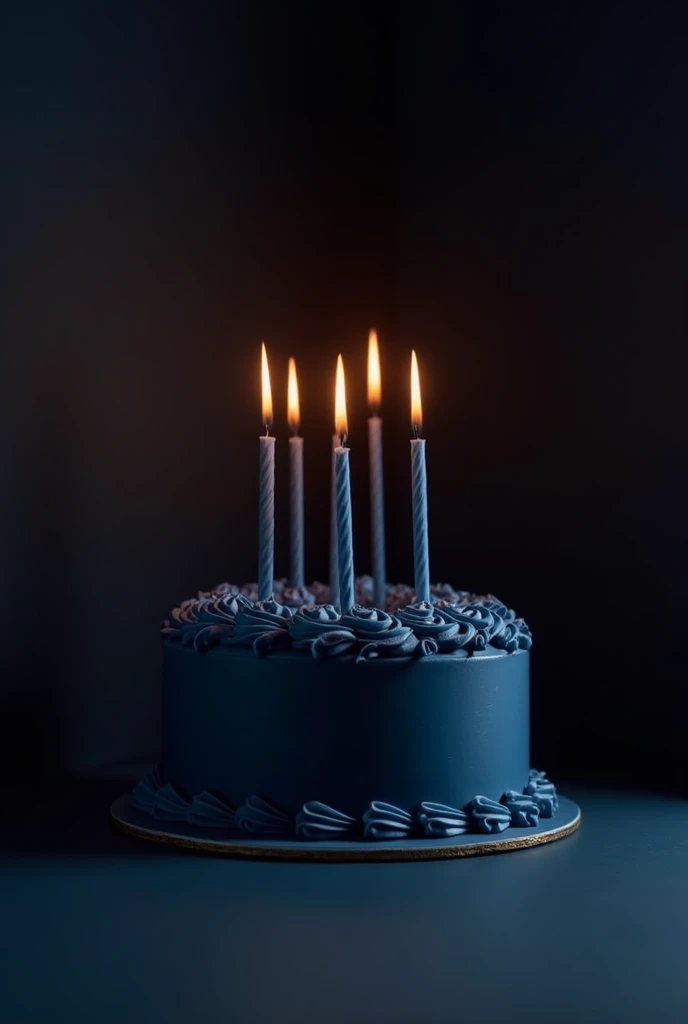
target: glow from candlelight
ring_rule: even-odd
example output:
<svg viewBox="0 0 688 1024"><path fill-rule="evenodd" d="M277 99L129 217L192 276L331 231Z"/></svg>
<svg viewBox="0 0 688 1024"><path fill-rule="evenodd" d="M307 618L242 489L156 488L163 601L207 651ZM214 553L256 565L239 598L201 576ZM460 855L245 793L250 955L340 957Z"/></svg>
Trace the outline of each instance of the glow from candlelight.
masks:
<svg viewBox="0 0 688 1024"><path fill-rule="evenodd" d="M377 412L381 403L381 376L379 352L377 332L372 328L369 333L368 348L368 403L373 412Z"/></svg>
<svg viewBox="0 0 688 1024"><path fill-rule="evenodd" d="M412 426L416 435L420 434L422 430L422 407L418 365L415 350L412 350L411 359L411 420Z"/></svg>
<svg viewBox="0 0 688 1024"><path fill-rule="evenodd" d="M262 415L264 424L267 431L272 424L273 418L273 410L271 386L267 356L265 343L262 343L261 350L262 392Z"/></svg>
<svg viewBox="0 0 688 1024"><path fill-rule="evenodd" d="M335 431L339 436L343 445L348 432L344 370L342 357L339 353L337 362L335 394Z"/></svg>
<svg viewBox="0 0 688 1024"><path fill-rule="evenodd" d="M298 434L300 423L300 408L298 384L296 370L295 359L290 357L288 367L288 400L287 404L288 410L287 416L289 426L295 434Z"/></svg>

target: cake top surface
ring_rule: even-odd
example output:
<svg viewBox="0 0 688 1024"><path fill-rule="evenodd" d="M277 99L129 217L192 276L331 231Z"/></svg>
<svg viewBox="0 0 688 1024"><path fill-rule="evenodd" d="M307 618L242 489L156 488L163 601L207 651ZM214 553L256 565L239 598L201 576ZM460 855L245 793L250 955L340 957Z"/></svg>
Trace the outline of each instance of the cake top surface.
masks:
<svg viewBox="0 0 688 1024"><path fill-rule="evenodd" d="M431 602L416 602L413 588L403 584L388 584L385 609L373 607L373 578L366 576L356 578L355 604L349 611L340 614L330 602L329 586L317 582L305 587L293 588L285 581L276 580L272 598L259 602L256 583L239 586L223 583L179 604L162 623L163 638L189 645L200 654L217 645L250 646L259 658L277 650L293 649L323 659L355 654L358 661L382 657L419 657L463 651L468 655L489 650L506 655L531 648L532 640L528 625L494 595L476 595L442 583L431 586Z"/></svg>

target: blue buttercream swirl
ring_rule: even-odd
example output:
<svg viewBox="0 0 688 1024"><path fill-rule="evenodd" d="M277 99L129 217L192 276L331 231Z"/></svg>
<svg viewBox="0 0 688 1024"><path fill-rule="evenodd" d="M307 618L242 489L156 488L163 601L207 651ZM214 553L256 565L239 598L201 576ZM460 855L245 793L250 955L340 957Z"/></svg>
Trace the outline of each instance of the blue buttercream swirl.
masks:
<svg viewBox="0 0 688 1024"><path fill-rule="evenodd" d="M380 657L398 657L418 653L419 641L410 627L403 625L398 618L379 609L354 606L346 615L339 615L332 605L299 608L289 623L293 646L297 649L309 649L315 658L337 657L357 650L357 661Z"/></svg>
<svg viewBox="0 0 688 1024"><path fill-rule="evenodd" d="M558 800L554 784L550 782L545 773L530 768L528 782L524 790L525 794L530 795L536 803L541 817L550 819L558 808Z"/></svg>
<svg viewBox="0 0 688 1024"><path fill-rule="evenodd" d="M429 802L422 802L417 817L418 823L427 838L446 838L463 834L471 831L472 824L470 815L466 811L441 804Z"/></svg>
<svg viewBox="0 0 688 1024"><path fill-rule="evenodd" d="M475 627L466 623L457 621L449 615L440 607L422 602L408 605L398 611L397 616L403 625L409 627L420 640L427 639L434 641L440 654L464 648L475 636Z"/></svg>
<svg viewBox="0 0 688 1024"><path fill-rule="evenodd" d="M555 787L544 773L531 769L524 793L508 789L498 802L482 795L477 796L461 809L433 802L423 802L414 816L400 807L381 801L372 801L363 815L361 821L320 801L310 801L304 804L295 818L264 798L253 794L236 810L220 795L204 790L189 801L179 787L163 781L162 768L159 764L149 771L132 791L132 806L162 821L185 822L194 826L266 837L286 835L308 840L353 839L363 834L363 838L378 841L408 838L421 831L427 838L448 838L472 831L495 835L510 827L537 827L541 818L551 817L558 807Z"/></svg>
<svg viewBox="0 0 688 1024"><path fill-rule="evenodd" d="M358 577L356 595L360 602L348 613L340 617L331 605L318 603L327 599L329 589L321 583L292 589L286 580L274 580L275 595L266 602L257 602L255 583L240 587L226 582L179 605L162 624L162 635L189 645L202 652L217 644L249 644L258 656L289 646L312 653L315 658L329 658L357 652L359 661L377 657L449 653L463 648L469 654L491 648L509 653L532 648L532 636L525 622L493 595L476 596L444 584L432 585L430 604L415 603L412 587L388 584L385 610L372 607L372 579Z"/></svg>
<svg viewBox="0 0 688 1024"><path fill-rule="evenodd" d="M149 814L153 814L156 797L159 790L162 784L162 777L161 766L158 764L148 771L141 780L137 783L132 792L132 805L137 809Z"/></svg>
<svg viewBox="0 0 688 1024"><path fill-rule="evenodd" d="M513 653L519 649L519 632L518 628L514 622L505 622L502 629L491 641L492 645L498 649L504 650L508 653Z"/></svg>
<svg viewBox="0 0 688 1024"><path fill-rule="evenodd" d="M413 818L411 814L393 805L380 801L372 801L363 816L363 835L365 839L376 840L387 840L409 838L413 828Z"/></svg>
<svg viewBox="0 0 688 1024"><path fill-rule="evenodd" d="M481 600L481 604L500 618L506 626L499 635L492 641L493 645L510 653L517 649L530 650L532 646L532 637L530 629L522 618L517 617L514 610L508 608L497 598L493 595L489 595Z"/></svg>
<svg viewBox="0 0 688 1024"><path fill-rule="evenodd" d="M193 643L196 650L201 651L233 635L236 616L243 609L251 606L251 602L244 596L236 592L229 591L221 595L205 596L183 602L179 607L172 610L170 620L164 621L161 632L163 636L179 638L183 644Z"/></svg>
<svg viewBox="0 0 688 1024"><path fill-rule="evenodd" d="M503 795L500 802L507 808L510 814L510 825L518 827L536 827L539 822L539 806L532 796L508 789Z"/></svg>
<svg viewBox="0 0 688 1024"><path fill-rule="evenodd" d="M409 627L402 625L398 617L376 608L365 608L361 606L355 606L340 618L340 624L343 629L348 629L354 634L359 645L357 661L380 657L400 657L413 654L418 646L418 639Z"/></svg>
<svg viewBox="0 0 688 1024"><path fill-rule="evenodd" d="M471 800L467 808L472 818L475 830L487 834L493 834L501 832L509 826L511 821L510 811L501 803L479 794Z"/></svg>
<svg viewBox="0 0 688 1024"><path fill-rule="evenodd" d="M342 839L352 837L358 830L358 823L356 819L325 804L317 801L306 802L298 813L295 821L297 838L312 840Z"/></svg>
<svg viewBox="0 0 688 1024"><path fill-rule="evenodd" d="M211 792L205 790L194 796L188 808L187 816L189 824L200 827L209 828L219 828L229 831L239 831L235 809L222 799Z"/></svg>
<svg viewBox="0 0 688 1024"><path fill-rule="evenodd" d="M518 629L518 633L519 649L529 651L532 647L533 642L532 638L532 634L529 627L522 618L517 618L514 622Z"/></svg>
<svg viewBox="0 0 688 1024"><path fill-rule="evenodd" d="M289 631L289 623L294 611L287 606L279 604L273 597L264 601L247 604L241 607L235 619L233 634L229 642L235 644L252 646L255 654L261 657L272 651L289 647L291 643Z"/></svg>
<svg viewBox="0 0 688 1024"><path fill-rule="evenodd" d="M183 795L178 788L170 784L163 784L157 793L153 809L153 816L160 820L174 822L186 822L188 818L189 801Z"/></svg>
<svg viewBox="0 0 688 1024"><path fill-rule="evenodd" d="M289 628L294 648L309 650L315 658L335 657L350 652L356 645L356 637L353 631L342 627L340 615L332 605L327 604L311 607L301 607L289 621Z"/></svg>
<svg viewBox="0 0 688 1024"><path fill-rule="evenodd" d="M447 602L440 602L438 608L448 617L452 620L467 627L471 627L475 631L466 642L465 646L469 649L476 651L485 650L494 637L500 633L504 625L503 620L497 615L485 606L477 603L452 604Z"/></svg>
<svg viewBox="0 0 688 1024"><path fill-rule="evenodd" d="M293 818L260 796L252 795L236 810L236 821L243 832L257 836L263 836L293 834L295 825Z"/></svg>
<svg viewBox="0 0 688 1024"><path fill-rule="evenodd" d="M162 821L186 821L189 802L176 786L163 782L161 766L156 764L137 784L132 793L132 806Z"/></svg>

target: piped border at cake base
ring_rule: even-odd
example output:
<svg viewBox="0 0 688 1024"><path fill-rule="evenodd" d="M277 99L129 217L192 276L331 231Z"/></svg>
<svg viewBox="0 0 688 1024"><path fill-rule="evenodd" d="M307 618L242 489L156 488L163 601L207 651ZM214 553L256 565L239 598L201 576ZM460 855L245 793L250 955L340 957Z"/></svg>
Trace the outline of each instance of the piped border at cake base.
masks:
<svg viewBox="0 0 688 1024"><path fill-rule="evenodd" d="M253 837L233 837L219 840L212 830L179 823L158 821L133 807L130 795L123 795L112 804L110 814L116 825L131 836L197 852L235 857L287 860L307 860L336 862L353 861L392 861L441 859L510 852L541 845L566 837L577 830L581 821L581 810L573 801L561 796L555 818L545 819L537 827L510 830L500 835L467 834L443 839L415 838L379 841L322 841L317 843L288 839L257 839Z"/></svg>

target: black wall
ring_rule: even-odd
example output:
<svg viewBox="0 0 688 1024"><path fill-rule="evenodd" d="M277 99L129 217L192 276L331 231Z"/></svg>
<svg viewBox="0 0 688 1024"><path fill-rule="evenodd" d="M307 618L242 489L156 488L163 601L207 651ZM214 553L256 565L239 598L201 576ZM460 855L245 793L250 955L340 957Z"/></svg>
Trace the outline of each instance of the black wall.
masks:
<svg viewBox="0 0 688 1024"><path fill-rule="evenodd" d="M286 360L298 357L307 452L308 576L327 573L327 481L334 360L341 349L348 367L358 569L368 570L364 369L367 328L378 325L383 353L389 575L411 579L408 455L408 350L415 345L421 358L431 494L433 577L497 593L527 616L537 636L533 664L533 758L555 773L665 783L687 779L685 635L686 301L685 65L680 7L584 9L575 4L267 4L255 3L72 5L14 12L3 36L7 110L7 345L3 354L5 458L3 748L8 763L43 772L88 768L155 749L158 724L158 618L174 601L221 580L255 577L256 437L259 430L258 343L266 339L272 360L278 442L278 571L286 571Z"/></svg>

